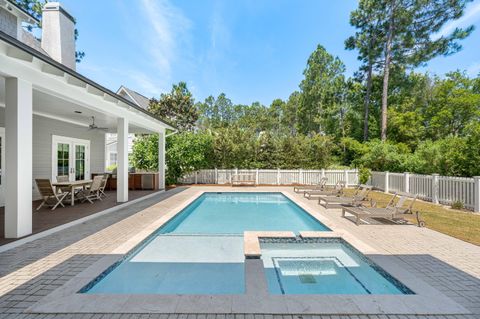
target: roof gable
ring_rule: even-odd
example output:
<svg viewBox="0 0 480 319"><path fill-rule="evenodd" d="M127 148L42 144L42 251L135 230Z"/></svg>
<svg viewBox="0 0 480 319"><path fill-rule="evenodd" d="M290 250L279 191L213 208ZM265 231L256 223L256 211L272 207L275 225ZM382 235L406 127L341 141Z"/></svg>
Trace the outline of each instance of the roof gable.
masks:
<svg viewBox="0 0 480 319"><path fill-rule="evenodd" d="M124 86L121 86L117 92L117 94L118 94L126 98L141 107L146 110L148 110L150 101L150 99L139 93Z"/></svg>

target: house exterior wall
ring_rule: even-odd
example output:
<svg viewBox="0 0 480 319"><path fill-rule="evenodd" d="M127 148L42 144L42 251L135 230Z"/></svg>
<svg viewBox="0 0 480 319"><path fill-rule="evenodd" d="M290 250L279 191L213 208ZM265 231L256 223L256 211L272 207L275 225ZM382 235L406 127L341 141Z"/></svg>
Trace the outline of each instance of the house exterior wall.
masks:
<svg viewBox="0 0 480 319"><path fill-rule="evenodd" d="M51 178L52 174L52 136L55 135L80 139L90 140L90 172L95 173L104 172L105 158L105 133L100 131L90 131L85 127L73 125L73 124L38 116L34 116L33 121L33 179L38 178ZM4 108L0 108L0 127L5 127L5 123ZM39 199L40 197L34 182L33 185L33 199Z"/></svg>
<svg viewBox="0 0 480 319"><path fill-rule="evenodd" d="M105 167L107 168L112 165L117 163L112 163L110 160L110 154L112 153L117 154L117 135L115 134L107 133L106 137L105 158ZM135 134L129 134L128 137L128 154L130 155L133 151L133 146L135 139Z"/></svg>
<svg viewBox="0 0 480 319"><path fill-rule="evenodd" d="M16 38L17 36L17 17L6 10L2 8L0 8L0 30L11 36Z"/></svg>

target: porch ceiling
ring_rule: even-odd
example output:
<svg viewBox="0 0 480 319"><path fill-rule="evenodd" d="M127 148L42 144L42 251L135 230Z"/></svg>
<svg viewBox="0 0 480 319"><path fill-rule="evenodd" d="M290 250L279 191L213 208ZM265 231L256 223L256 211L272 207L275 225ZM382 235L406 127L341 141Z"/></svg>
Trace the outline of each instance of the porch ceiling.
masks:
<svg viewBox="0 0 480 319"><path fill-rule="evenodd" d="M95 124L99 127L103 127L108 128L108 133L116 133L117 127L117 118L108 114L102 113L59 97L50 94L35 88L33 90L33 111L35 115L51 118L87 128L92 121L92 116L95 116ZM0 76L0 107L5 107L5 79ZM139 126L130 123L129 128L129 133L153 133L153 132Z"/></svg>

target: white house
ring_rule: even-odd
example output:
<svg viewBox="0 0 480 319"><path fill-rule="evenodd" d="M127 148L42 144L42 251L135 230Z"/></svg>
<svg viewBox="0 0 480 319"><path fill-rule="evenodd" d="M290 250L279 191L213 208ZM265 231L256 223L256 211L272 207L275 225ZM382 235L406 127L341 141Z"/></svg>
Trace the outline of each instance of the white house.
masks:
<svg viewBox="0 0 480 319"><path fill-rule="evenodd" d="M117 161L117 202L128 201L128 133L159 134L159 160L160 186L164 188L165 148L165 129L175 129L160 119L155 117L125 95L118 94L83 76L75 71L75 46L73 17L57 2L48 2L43 9L41 42L23 28L21 24L37 22L34 18L10 1L0 0L0 170L0 200L5 206L5 235L8 239L21 237L32 233L32 200L37 197L34 178L49 178L53 180L59 175L67 175L71 180L88 179L92 173L103 172L105 167L105 132L118 134ZM91 126L93 116L96 126Z"/></svg>
<svg viewBox="0 0 480 319"><path fill-rule="evenodd" d="M122 85L117 92L117 94L136 104L146 110L148 110L149 102L150 101L148 98L141 94ZM105 156L106 164L106 168L110 167L117 164L117 138L116 134L106 133L106 151ZM128 153L130 154L132 151L133 145L135 138L135 134L129 134L128 141Z"/></svg>

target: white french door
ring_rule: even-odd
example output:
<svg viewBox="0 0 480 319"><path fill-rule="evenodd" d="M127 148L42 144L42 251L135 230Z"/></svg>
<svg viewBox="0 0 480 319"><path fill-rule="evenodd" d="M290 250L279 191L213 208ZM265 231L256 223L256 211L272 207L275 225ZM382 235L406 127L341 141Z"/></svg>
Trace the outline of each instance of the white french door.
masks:
<svg viewBox="0 0 480 319"><path fill-rule="evenodd" d="M58 136L52 136L52 153L53 157L52 162L52 181L56 181L58 176L67 176L70 181L90 179L90 141L80 139Z"/></svg>
<svg viewBox="0 0 480 319"><path fill-rule="evenodd" d="M0 206L4 206L5 204L5 185L4 187L5 179L5 128L0 127Z"/></svg>

